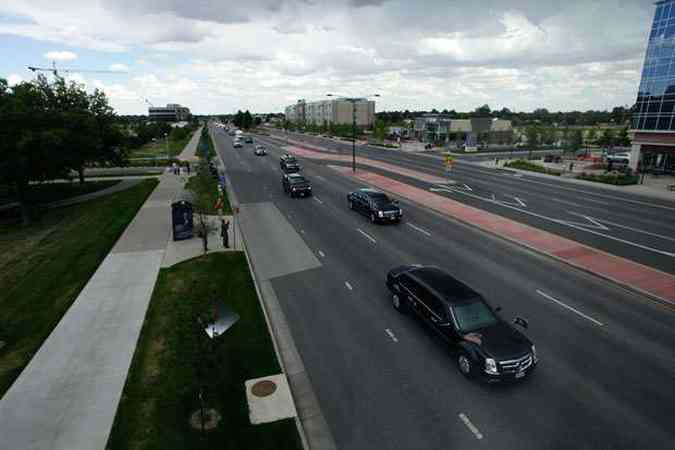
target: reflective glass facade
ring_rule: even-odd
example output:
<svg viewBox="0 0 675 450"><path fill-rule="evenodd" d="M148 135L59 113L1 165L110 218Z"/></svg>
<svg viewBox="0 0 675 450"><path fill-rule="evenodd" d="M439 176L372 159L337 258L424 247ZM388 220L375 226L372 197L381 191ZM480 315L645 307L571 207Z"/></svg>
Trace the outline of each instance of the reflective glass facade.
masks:
<svg viewBox="0 0 675 450"><path fill-rule="evenodd" d="M638 130L675 130L675 66L675 0L665 0L657 3L651 32L649 38L636 105L636 112L633 116L632 128Z"/></svg>

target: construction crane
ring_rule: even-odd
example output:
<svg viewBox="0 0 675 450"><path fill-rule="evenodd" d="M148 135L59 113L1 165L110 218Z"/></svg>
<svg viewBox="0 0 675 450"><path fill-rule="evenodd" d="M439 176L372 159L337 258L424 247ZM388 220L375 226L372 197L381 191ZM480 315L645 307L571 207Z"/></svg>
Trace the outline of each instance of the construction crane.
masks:
<svg viewBox="0 0 675 450"><path fill-rule="evenodd" d="M30 66L27 66L28 69L33 72L52 72L55 76L60 78L59 72L68 73L79 73L83 72L90 73L114 73L118 74L122 72L118 71L104 70L97 70L75 69L57 69L55 62L52 62L52 67L50 68Z"/></svg>

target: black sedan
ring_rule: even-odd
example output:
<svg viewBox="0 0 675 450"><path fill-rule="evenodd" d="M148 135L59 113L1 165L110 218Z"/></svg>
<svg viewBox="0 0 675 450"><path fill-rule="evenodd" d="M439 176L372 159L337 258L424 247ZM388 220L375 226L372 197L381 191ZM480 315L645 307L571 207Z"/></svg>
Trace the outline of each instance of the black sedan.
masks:
<svg viewBox="0 0 675 450"><path fill-rule="evenodd" d="M385 222L400 222L403 214L401 209L398 205L398 201L390 199L385 193L372 189L364 188L347 194L347 199L349 208L369 217L372 223Z"/></svg>

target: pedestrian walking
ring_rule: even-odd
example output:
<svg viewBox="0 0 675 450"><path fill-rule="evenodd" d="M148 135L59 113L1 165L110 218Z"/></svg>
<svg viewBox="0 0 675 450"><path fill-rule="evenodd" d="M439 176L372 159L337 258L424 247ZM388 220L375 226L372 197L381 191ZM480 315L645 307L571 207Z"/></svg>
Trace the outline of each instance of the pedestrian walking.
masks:
<svg viewBox="0 0 675 450"><path fill-rule="evenodd" d="M177 165L174 161L172 164L172 167L174 175L178 175L177 166Z"/></svg>
<svg viewBox="0 0 675 450"><path fill-rule="evenodd" d="M225 248L229 248L229 232L228 234L230 222L228 221L224 220L221 220L221 235L223 243L223 247Z"/></svg>

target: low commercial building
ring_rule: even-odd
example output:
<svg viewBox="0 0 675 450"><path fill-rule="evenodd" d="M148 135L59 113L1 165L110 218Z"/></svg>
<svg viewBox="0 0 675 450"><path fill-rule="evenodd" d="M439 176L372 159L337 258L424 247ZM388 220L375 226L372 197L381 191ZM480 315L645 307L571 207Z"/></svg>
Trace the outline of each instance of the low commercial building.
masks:
<svg viewBox="0 0 675 450"><path fill-rule="evenodd" d="M513 142L513 130L511 121L494 118L453 119L447 116L438 114L427 114L415 119L413 131L415 137L421 141L437 144L449 144L454 143L458 146L465 145L473 146L478 144L495 145L507 145Z"/></svg>
<svg viewBox="0 0 675 450"><path fill-rule="evenodd" d="M285 108L285 112L286 120L298 124L325 125L334 124L351 124L355 121L357 126L363 128L369 128L373 126L375 114L375 102L364 98L352 99L338 98L311 102L299 101L294 105L289 106Z"/></svg>
<svg viewBox="0 0 675 450"><path fill-rule="evenodd" d="M148 111L150 120L159 121L178 122L183 121L187 121L190 119L191 115L189 108L176 104L167 104L166 107L149 107Z"/></svg>

